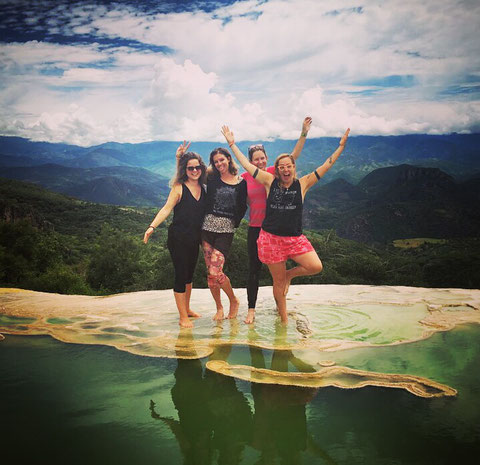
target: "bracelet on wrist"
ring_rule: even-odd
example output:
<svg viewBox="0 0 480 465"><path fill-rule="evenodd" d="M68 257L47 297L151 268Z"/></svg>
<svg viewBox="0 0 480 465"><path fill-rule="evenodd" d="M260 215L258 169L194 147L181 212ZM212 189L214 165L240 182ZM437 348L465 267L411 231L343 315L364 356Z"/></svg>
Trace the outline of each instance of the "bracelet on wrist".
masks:
<svg viewBox="0 0 480 465"><path fill-rule="evenodd" d="M301 137L307 137L308 132L307 134L307 132L302 132L301 135Z"/></svg>
<svg viewBox="0 0 480 465"><path fill-rule="evenodd" d="M153 227L155 226L149 225L149 228L151 228L155 230L157 228Z"/></svg>
<svg viewBox="0 0 480 465"><path fill-rule="evenodd" d="M234 142L230 143L229 142L229 147L231 147L236 143Z"/></svg>

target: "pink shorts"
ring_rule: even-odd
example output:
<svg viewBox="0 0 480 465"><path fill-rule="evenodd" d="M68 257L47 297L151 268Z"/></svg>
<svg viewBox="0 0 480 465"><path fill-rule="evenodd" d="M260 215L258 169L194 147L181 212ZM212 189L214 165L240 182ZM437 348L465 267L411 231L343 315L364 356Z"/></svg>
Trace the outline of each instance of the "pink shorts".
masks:
<svg viewBox="0 0 480 465"><path fill-rule="evenodd" d="M257 242L259 260L263 263L268 265L285 261L293 256L304 254L315 250L305 235L297 236L280 236L269 233L261 229Z"/></svg>

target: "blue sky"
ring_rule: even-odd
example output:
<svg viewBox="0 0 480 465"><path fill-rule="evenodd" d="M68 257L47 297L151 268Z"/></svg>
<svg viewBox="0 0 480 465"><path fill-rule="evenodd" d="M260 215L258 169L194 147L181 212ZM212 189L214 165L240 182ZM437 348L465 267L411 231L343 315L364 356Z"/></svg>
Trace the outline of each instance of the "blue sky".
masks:
<svg viewBox="0 0 480 465"><path fill-rule="evenodd" d="M109 141L138 142L153 140L221 140L220 126L228 123L240 139L297 138L303 116L310 115L314 120L310 136L338 136L349 126L354 134L382 134L480 132L480 3L476 0L407 0L361 1L339 0L147 1L98 1L0 0L0 134L87 146Z"/></svg>

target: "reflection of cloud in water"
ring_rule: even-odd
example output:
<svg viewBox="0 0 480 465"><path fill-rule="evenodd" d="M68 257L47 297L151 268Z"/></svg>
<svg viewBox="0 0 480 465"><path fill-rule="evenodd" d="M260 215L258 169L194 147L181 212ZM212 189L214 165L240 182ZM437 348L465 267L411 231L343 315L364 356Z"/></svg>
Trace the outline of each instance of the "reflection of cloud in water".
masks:
<svg viewBox="0 0 480 465"><path fill-rule="evenodd" d="M260 288L259 303L254 329L237 321L224 321L215 325L211 319L216 309L208 289L195 289L192 298L193 307L205 317L195 320L195 328L189 337L178 336L178 314L171 291L147 291L103 297L61 295L10 289L0 289L0 332L27 335L46 334L64 342L107 345L139 355L158 357L185 358L201 358L211 355L215 347L234 344L295 351L309 353L305 359L320 373L323 365L333 364L334 354L340 350L358 347L375 347L421 340L440 330L452 329L458 323L480 322L480 291L476 290L360 286L307 285L291 287L289 295L291 314L289 324L280 337L275 330L278 319L271 295L271 288ZM365 381L353 382L346 376L340 384L361 384ZM276 383L287 384L283 375L275 377ZM246 301L243 288L239 292L242 302ZM263 377L251 370L249 376ZM335 373L342 367L333 367ZM376 384L370 378L367 384Z"/></svg>

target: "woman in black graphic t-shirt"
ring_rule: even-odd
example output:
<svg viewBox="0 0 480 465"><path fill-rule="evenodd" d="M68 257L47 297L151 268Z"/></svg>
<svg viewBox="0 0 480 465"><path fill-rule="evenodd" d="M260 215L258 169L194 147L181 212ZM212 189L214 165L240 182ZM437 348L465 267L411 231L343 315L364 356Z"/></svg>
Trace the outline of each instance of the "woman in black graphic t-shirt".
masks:
<svg viewBox="0 0 480 465"><path fill-rule="evenodd" d="M183 327L194 327L188 317L199 317L200 315L190 309L190 300L193 276L198 257L200 241L201 226L204 218L206 202L206 194L203 186L206 179L206 167L200 156L193 152L186 152L190 144L184 142L177 150L177 173L172 182L172 188L165 204L156 216L146 231L144 237L145 244L154 231L174 210L174 216L168 231L168 239L167 244L173 263L175 272L174 289L174 295L180 318L179 324Z"/></svg>
<svg viewBox="0 0 480 465"><path fill-rule="evenodd" d="M258 247L259 259L268 266L273 280L273 293L282 322L288 322L286 303L286 296L291 281L294 277L318 274L322 269L322 264L316 252L308 240L302 233L303 200L307 192L333 165L343 151L349 132L349 128L341 138L338 149L328 158L326 162L311 173L297 179L294 158L289 154L282 154L275 160L275 176L265 171L260 170L245 157L236 145L233 134L227 126L222 126L222 132L236 157L245 169L259 182L264 185L267 193L267 203L266 214L259 237L257 241ZM286 265L287 258L296 261L297 266L287 270Z"/></svg>
<svg viewBox="0 0 480 465"><path fill-rule="evenodd" d="M216 304L216 311L215 320L221 320L225 318L221 298L220 288L226 293L230 304L228 318L235 318L238 312L239 300L235 295L228 277L223 271L225 261L233 240L234 231L239 225L247 209L247 193L246 182L237 175L238 171L230 153L225 148L217 148L210 153L210 164L207 185L207 203L204 221L202 227L202 245L207 271L207 282Z"/></svg>

